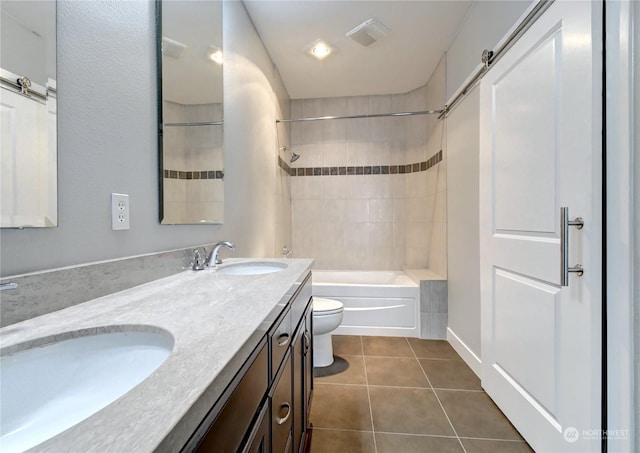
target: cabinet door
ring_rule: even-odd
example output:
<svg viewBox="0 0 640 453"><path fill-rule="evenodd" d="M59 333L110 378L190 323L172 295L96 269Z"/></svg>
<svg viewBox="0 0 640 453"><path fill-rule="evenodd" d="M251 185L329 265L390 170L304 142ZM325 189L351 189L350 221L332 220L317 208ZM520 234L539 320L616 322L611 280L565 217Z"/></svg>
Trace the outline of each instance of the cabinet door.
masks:
<svg viewBox="0 0 640 453"><path fill-rule="evenodd" d="M269 400L267 399L263 405L258 418L254 425L254 429L242 453L269 453L270 436Z"/></svg>
<svg viewBox="0 0 640 453"><path fill-rule="evenodd" d="M293 410L292 403L292 380L291 355L289 354L286 360L272 395L271 415L272 437L272 451L278 453L285 452L287 445L290 441L292 426L292 415Z"/></svg>
<svg viewBox="0 0 640 453"><path fill-rule="evenodd" d="M295 336L292 353L293 379L293 452L296 453L300 451L300 445L303 437L305 414L305 400L304 373L305 369L304 340L305 324L303 319Z"/></svg>
<svg viewBox="0 0 640 453"><path fill-rule="evenodd" d="M309 416L313 391L313 329L312 323L313 319L312 312L312 306L310 303L305 315L305 329L303 337L304 371L304 401L305 401L303 426L305 431L309 428Z"/></svg>
<svg viewBox="0 0 640 453"><path fill-rule="evenodd" d="M206 434L200 441L196 449L197 453L206 453L237 452L247 432L265 394L268 386L268 352L266 346L263 346L260 352L227 401L216 419L207 429ZM187 451L192 450L187 447Z"/></svg>

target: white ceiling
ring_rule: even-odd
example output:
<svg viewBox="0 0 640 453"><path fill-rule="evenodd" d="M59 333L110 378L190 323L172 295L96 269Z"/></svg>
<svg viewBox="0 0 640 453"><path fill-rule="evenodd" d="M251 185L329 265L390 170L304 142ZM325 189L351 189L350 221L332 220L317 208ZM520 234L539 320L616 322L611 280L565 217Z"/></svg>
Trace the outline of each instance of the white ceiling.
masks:
<svg viewBox="0 0 640 453"><path fill-rule="evenodd" d="M368 0L350 1L312 0L299 1L244 0L246 7L271 57L278 68L289 94L293 99L403 93L425 84L454 38L473 0L372 1ZM390 35L366 48L344 35L369 18L375 18L391 29ZM336 47L336 52L322 61L315 60L305 52L310 44L320 38Z"/></svg>

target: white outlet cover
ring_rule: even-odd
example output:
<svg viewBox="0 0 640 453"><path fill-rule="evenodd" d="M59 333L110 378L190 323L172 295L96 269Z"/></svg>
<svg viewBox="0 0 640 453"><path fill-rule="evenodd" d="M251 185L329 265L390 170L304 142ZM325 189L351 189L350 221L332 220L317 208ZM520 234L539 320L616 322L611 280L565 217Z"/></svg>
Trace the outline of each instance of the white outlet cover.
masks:
<svg viewBox="0 0 640 453"><path fill-rule="evenodd" d="M128 194L124 194L112 193L111 196L112 220L112 230L128 230L130 227L129 204L129 198Z"/></svg>

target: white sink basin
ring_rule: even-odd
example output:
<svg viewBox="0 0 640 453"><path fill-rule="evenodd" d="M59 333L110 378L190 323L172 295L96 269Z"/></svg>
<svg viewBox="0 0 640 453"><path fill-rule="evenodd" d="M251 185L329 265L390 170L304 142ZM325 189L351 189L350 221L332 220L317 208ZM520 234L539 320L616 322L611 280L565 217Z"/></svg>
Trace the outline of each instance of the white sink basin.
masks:
<svg viewBox="0 0 640 453"><path fill-rule="evenodd" d="M252 275L267 274L281 271L287 268L287 265L283 263L273 262L248 262L244 263L232 264L218 268L218 272L229 275Z"/></svg>
<svg viewBox="0 0 640 453"><path fill-rule="evenodd" d="M0 358L0 451L5 452L21 452L39 444L69 428L105 407L140 383L162 364L169 355L173 347L173 338L169 333L162 331L122 331L83 336L78 332L71 332L65 339L9 354L2 350Z"/></svg>

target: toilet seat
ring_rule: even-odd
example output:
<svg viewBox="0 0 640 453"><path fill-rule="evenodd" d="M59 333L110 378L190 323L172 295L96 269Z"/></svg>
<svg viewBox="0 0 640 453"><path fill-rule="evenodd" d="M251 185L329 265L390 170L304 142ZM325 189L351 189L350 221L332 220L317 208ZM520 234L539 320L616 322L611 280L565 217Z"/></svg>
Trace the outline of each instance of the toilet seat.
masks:
<svg viewBox="0 0 640 453"><path fill-rule="evenodd" d="M332 315L343 312L343 306L342 302L336 300L323 298L313 297L313 312L314 316L323 316Z"/></svg>

